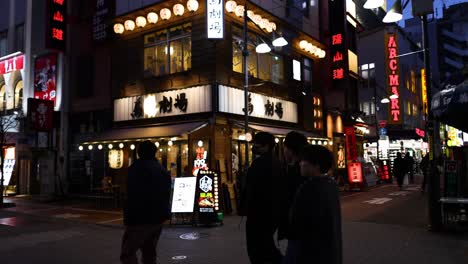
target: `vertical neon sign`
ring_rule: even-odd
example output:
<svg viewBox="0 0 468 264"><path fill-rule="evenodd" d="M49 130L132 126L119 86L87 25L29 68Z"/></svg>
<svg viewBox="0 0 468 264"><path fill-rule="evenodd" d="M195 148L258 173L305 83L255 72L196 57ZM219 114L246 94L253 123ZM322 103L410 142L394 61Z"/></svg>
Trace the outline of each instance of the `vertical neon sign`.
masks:
<svg viewBox="0 0 468 264"><path fill-rule="evenodd" d="M393 33L390 33L385 35L385 45L386 63L387 81L386 79L388 94L392 95L396 95L399 97L390 99L388 123L392 124L401 124L402 120L401 113L401 104L399 90L399 64L397 54L398 43L397 42L397 35Z"/></svg>

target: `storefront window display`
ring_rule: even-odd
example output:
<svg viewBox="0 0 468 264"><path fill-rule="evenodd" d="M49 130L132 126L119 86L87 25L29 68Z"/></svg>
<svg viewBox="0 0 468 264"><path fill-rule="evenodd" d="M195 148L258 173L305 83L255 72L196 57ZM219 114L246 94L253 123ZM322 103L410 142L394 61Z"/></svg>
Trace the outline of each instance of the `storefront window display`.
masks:
<svg viewBox="0 0 468 264"><path fill-rule="evenodd" d="M145 35L144 40L145 47L144 54L144 66L147 73L158 76L191 70L191 23L186 24Z"/></svg>
<svg viewBox="0 0 468 264"><path fill-rule="evenodd" d="M21 80L19 81L18 81L15 88L15 93L14 106L17 110L18 109L22 107L23 95L23 81Z"/></svg>

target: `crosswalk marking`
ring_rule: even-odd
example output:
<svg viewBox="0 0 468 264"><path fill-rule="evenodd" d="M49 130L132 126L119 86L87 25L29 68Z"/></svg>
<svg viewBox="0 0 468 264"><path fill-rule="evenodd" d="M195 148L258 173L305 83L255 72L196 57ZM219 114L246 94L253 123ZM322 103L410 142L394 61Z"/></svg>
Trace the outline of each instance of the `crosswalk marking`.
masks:
<svg viewBox="0 0 468 264"><path fill-rule="evenodd" d="M405 191L397 191L399 192L395 192L388 194L391 196L405 196L409 194L409 192Z"/></svg>
<svg viewBox="0 0 468 264"><path fill-rule="evenodd" d="M392 198L388 198L384 197L386 198L374 198L371 200L366 201L363 203L373 204L375 204L379 205L383 204L392 200Z"/></svg>

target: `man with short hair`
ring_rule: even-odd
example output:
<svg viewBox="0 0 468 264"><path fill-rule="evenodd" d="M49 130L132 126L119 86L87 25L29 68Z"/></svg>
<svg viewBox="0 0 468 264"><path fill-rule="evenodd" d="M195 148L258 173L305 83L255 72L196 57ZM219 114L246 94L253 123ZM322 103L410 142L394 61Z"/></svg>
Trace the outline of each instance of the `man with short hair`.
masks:
<svg viewBox="0 0 468 264"><path fill-rule="evenodd" d="M287 185L287 198L283 201L282 206L281 223L278 232L278 239L280 240L288 238L288 221L289 211L293 201L295 195L299 187L304 181L304 177L301 176L300 169L300 156L303 148L308 145L307 138L302 134L296 131L292 131L286 135L283 145L284 146L283 151L285 162L285 167L284 176L283 180L285 185Z"/></svg>
<svg viewBox="0 0 468 264"><path fill-rule="evenodd" d="M125 232L122 241L122 246L120 258L122 264L138 264L136 252L141 249L143 264L155 264L157 259L156 248L162 229L162 223L170 217L170 210L169 205L170 201L171 181L170 175L167 172L155 157L157 149L155 145L150 141L145 141L139 144L138 153L139 159L132 164L129 168L127 183L127 200L124 210L124 216Z"/></svg>
<svg viewBox="0 0 468 264"><path fill-rule="evenodd" d="M265 132L261 132L254 135L252 152L256 157L248 170L246 187L243 194L241 206L243 213L247 216L246 231L247 248L249 259L252 264L281 264L282 256L274 241L274 234L277 229L280 216L280 211L278 207L280 199L279 180L281 173L281 167L274 154L275 142L274 136Z"/></svg>
<svg viewBox="0 0 468 264"><path fill-rule="evenodd" d="M342 258L341 212L338 189L334 180L325 174L331 169L333 161L332 155L329 150L322 146L314 145L309 145L304 147L300 163L301 175L306 178L296 194L290 213L289 230L289 238L287 252L283 263L288 264L307 264L311 263L324 264L342 264Z"/></svg>

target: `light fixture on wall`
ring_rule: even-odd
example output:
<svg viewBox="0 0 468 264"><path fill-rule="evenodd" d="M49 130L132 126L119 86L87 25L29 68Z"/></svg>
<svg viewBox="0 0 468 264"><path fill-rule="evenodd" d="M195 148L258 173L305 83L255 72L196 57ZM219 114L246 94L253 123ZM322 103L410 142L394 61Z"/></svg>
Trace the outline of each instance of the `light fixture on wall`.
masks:
<svg viewBox="0 0 468 264"><path fill-rule="evenodd" d="M135 22L132 20L126 20L124 23L125 29L128 31L133 31L135 28Z"/></svg>
<svg viewBox="0 0 468 264"><path fill-rule="evenodd" d="M393 94L388 97L391 99L397 99L400 97L396 94Z"/></svg>
<svg viewBox="0 0 468 264"><path fill-rule="evenodd" d="M189 0L187 3L187 9L191 12L196 12L198 10L199 4L197 0Z"/></svg>
<svg viewBox="0 0 468 264"><path fill-rule="evenodd" d="M120 149L123 149L124 148L124 144L122 143L120 143L119 146Z"/></svg>
<svg viewBox="0 0 468 264"><path fill-rule="evenodd" d="M177 16L182 16L184 13L185 9L183 5L181 4L175 4L173 8L173 13Z"/></svg>
<svg viewBox="0 0 468 264"><path fill-rule="evenodd" d="M89 145L88 148L89 150L93 150L93 145Z"/></svg>
<svg viewBox="0 0 468 264"><path fill-rule="evenodd" d="M381 103L385 104L390 103L390 99L388 98L383 98L381 101Z"/></svg>
<svg viewBox="0 0 468 264"><path fill-rule="evenodd" d="M109 149L113 149L113 145L111 144L109 144L108 147Z"/></svg>
<svg viewBox="0 0 468 264"><path fill-rule="evenodd" d="M288 45L288 43L286 39L282 36L279 36L272 41L273 46L278 47L282 47Z"/></svg>
<svg viewBox="0 0 468 264"><path fill-rule="evenodd" d="M171 17L171 12L168 8L164 8L160 10L160 16L162 20L169 20Z"/></svg>
<svg viewBox="0 0 468 264"><path fill-rule="evenodd" d="M121 23L116 23L113 28L115 33L118 34L122 34L124 31L125 30L124 25L120 24Z"/></svg>
<svg viewBox="0 0 468 264"><path fill-rule="evenodd" d="M78 148L80 152L81 151L83 150L83 146L80 145Z"/></svg>
<svg viewBox="0 0 468 264"><path fill-rule="evenodd" d="M203 147L203 142L204 141L200 140L198 142L198 147Z"/></svg>
<svg viewBox="0 0 468 264"><path fill-rule="evenodd" d="M157 13L153 12L151 12L147 14L147 21L152 24L156 24L158 22L158 18L159 18Z"/></svg>
<svg viewBox="0 0 468 264"><path fill-rule="evenodd" d="M237 17L242 18L244 14L244 6L240 5L238 5L235 9L235 13Z"/></svg>
<svg viewBox="0 0 468 264"><path fill-rule="evenodd" d="M98 146L99 151L100 150L104 149L103 148L103 147L100 143Z"/></svg>
<svg viewBox="0 0 468 264"><path fill-rule="evenodd" d="M369 9L373 9L381 7L384 3L384 0L367 0L365 4L364 3L364 8Z"/></svg>
<svg viewBox="0 0 468 264"><path fill-rule="evenodd" d="M265 43L262 43L258 45L255 50L256 50L256 52L260 54L267 53L271 52L271 49L269 45Z"/></svg>
<svg viewBox="0 0 468 264"><path fill-rule="evenodd" d="M142 16L138 16L135 21L137 26L141 28L145 27L147 23L146 18Z"/></svg>
<svg viewBox="0 0 468 264"><path fill-rule="evenodd" d="M227 1L225 6L226 10L228 13L232 13L236 11L237 5L238 4L234 1L230 0L231 1Z"/></svg>
<svg viewBox="0 0 468 264"><path fill-rule="evenodd" d="M130 149L133 150L135 149L135 145L133 144L131 144Z"/></svg>
<svg viewBox="0 0 468 264"><path fill-rule="evenodd" d="M396 0L392 7L387 13L383 19L382 21L385 23L392 23L400 21L403 17L402 10L401 0Z"/></svg>

